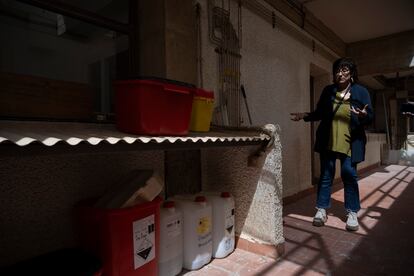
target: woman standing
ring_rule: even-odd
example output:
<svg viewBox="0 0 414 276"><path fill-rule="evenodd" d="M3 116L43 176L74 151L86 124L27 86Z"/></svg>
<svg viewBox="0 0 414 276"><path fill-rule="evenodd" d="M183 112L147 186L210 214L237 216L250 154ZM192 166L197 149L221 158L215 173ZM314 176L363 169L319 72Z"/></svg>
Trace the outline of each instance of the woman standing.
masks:
<svg viewBox="0 0 414 276"><path fill-rule="evenodd" d="M335 173L336 158L341 161L341 176L344 186L344 198L345 208L348 214L346 229L350 231L356 231L359 227L357 214L360 209L360 204L357 174L357 164L364 160L366 139L364 127L372 122L373 116L373 111L369 94L366 88L356 83L358 79L356 66L351 58L340 58L334 62L332 71L334 80L334 84L325 87L320 97L315 111L306 113L291 113L293 121L321 121L316 133L315 149L320 155L321 172L317 192L316 213L313 220L313 226L323 226L327 220L326 208L330 208L331 188Z"/></svg>

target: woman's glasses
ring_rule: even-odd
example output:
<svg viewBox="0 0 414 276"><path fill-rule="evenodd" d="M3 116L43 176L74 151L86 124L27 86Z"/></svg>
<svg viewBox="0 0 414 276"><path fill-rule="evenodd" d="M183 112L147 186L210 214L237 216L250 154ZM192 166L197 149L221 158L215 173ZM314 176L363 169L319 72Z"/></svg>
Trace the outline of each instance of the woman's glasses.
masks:
<svg viewBox="0 0 414 276"><path fill-rule="evenodd" d="M348 74L350 73L350 69L346 67L341 67L343 68L339 68L335 73L337 75L340 73L344 75Z"/></svg>

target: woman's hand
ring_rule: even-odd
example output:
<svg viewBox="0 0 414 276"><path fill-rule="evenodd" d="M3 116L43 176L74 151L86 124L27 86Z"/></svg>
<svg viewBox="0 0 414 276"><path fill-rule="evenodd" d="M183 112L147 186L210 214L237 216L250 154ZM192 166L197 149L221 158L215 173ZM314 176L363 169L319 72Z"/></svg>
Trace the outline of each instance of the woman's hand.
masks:
<svg viewBox="0 0 414 276"><path fill-rule="evenodd" d="M292 115L291 120L296 121L302 120L307 114L308 113L290 113L291 117Z"/></svg>
<svg viewBox="0 0 414 276"><path fill-rule="evenodd" d="M367 112L366 110L368 106L368 103L367 106L366 104L362 110L358 108L353 108L355 107L351 106L351 112L358 116L359 118L363 118L367 116Z"/></svg>

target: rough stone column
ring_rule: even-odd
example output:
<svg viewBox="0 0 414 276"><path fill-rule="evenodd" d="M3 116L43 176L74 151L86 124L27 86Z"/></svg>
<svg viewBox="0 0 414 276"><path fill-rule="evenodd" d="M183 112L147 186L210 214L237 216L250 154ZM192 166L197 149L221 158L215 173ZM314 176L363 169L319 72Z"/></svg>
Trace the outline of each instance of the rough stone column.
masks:
<svg viewBox="0 0 414 276"><path fill-rule="evenodd" d="M282 149L280 138L280 128L275 135L275 140L273 145L263 157L258 161L258 166L252 167L248 167L248 159L249 155L256 151L258 147L234 147L222 149L207 149L202 151L203 190L222 191L229 191L235 198L236 235L243 239L256 244L265 244L278 247L284 243L283 233L282 212Z"/></svg>

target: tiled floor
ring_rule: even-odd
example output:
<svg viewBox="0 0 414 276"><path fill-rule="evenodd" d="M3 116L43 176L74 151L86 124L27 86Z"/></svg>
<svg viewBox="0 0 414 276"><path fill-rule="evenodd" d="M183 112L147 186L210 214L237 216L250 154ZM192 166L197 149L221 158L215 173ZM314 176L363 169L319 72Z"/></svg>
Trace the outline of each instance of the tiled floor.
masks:
<svg viewBox="0 0 414 276"><path fill-rule="evenodd" d="M311 225L314 209L315 196L311 195L285 207L284 212L284 222L285 252L282 258L277 261L238 249L225 259L216 259L198 271L185 272L181 275L204 275L208 276L229 275L298 275L345 275L349 276L370 275L414 275L414 167L393 165L377 169L360 177L360 190L362 209L359 213L360 223L360 229L356 232L346 232L345 227L345 213L343 207L343 191L341 183L335 186L332 196L332 207L328 212L329 218L325 227L315 227Z"/></svg>

